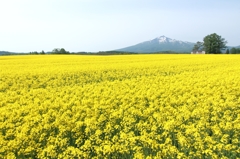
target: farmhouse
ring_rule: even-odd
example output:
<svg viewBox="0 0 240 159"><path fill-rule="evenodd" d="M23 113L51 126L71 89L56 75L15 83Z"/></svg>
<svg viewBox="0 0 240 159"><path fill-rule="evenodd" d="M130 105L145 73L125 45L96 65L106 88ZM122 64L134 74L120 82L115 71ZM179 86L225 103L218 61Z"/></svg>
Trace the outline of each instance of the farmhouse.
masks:
<svg viewBox="0 0 240 159"><path fill-rule="evenodd" d="M205 51L194 51L192 52L190 53L192 54L205 54Z"/></svg>

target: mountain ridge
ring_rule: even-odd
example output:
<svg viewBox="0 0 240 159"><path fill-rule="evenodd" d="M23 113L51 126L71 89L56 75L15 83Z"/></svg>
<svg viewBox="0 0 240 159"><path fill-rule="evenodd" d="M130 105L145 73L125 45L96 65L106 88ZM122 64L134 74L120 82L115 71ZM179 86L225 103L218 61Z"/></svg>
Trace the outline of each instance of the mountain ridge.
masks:
<svg viewBox="0 0 240 159"><path fill-rule="evenodd" d="M119 49L115 50L118 51L123 51L136 52L149 53L166 51L181 52L191 52L192 49L195 43L184 41L173 39L170 38L163 35L163 36L158 37L151 40L142 42L134 45Z"/></svg>

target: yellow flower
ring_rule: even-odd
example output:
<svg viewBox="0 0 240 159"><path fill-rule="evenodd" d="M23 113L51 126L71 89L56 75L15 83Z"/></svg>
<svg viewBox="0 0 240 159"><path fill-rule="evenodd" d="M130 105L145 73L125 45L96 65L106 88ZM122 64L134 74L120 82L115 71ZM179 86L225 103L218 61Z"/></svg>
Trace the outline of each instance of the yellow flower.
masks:
<svg viewBox="0 0 240 159"><path fill-rule="evenodd" d="M179 158L201 158L203 154L216 158L227 155L232 156L239 153L239 133L240 121L239 108L240 100L239 96L240 82L239 78L240 70L240 56L220 55L195 56L187 55L143 55L109 56L54 55L38 56L0 56L0 158L47 158L168 158L172 156Z"/></svg>

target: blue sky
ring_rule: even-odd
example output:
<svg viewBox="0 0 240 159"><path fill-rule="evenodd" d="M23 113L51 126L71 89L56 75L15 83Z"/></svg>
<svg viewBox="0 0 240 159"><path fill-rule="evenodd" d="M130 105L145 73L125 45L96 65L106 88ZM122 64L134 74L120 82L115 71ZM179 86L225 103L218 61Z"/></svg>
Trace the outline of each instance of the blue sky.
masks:
<svg viewBox="0 0 240 159"><path fill-rule="evenodd" d="M232 46L240 45L240 0L0 0L0 51L28 52L33 51L50 51L56 48L64 48L70 52L85 51L93 52L117 49L129 46L158 37L162 35L178 40L193 42L201 41L207 35L214 33L220 35L228 41L227 45Z"/></svg>

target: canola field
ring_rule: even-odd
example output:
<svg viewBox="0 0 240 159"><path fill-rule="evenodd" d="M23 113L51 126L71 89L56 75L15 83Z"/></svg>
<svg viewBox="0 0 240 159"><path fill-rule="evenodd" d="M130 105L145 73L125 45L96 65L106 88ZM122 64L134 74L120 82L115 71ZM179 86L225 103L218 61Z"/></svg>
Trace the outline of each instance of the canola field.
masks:
<svg viewBox="0 0 240 159"><path fill-rule="evenodd" d="M0 158L114 158L140 158L240 158L240 55L132 55L110 56L57 55L30 55L28 56L0 56Z"/></svg>

